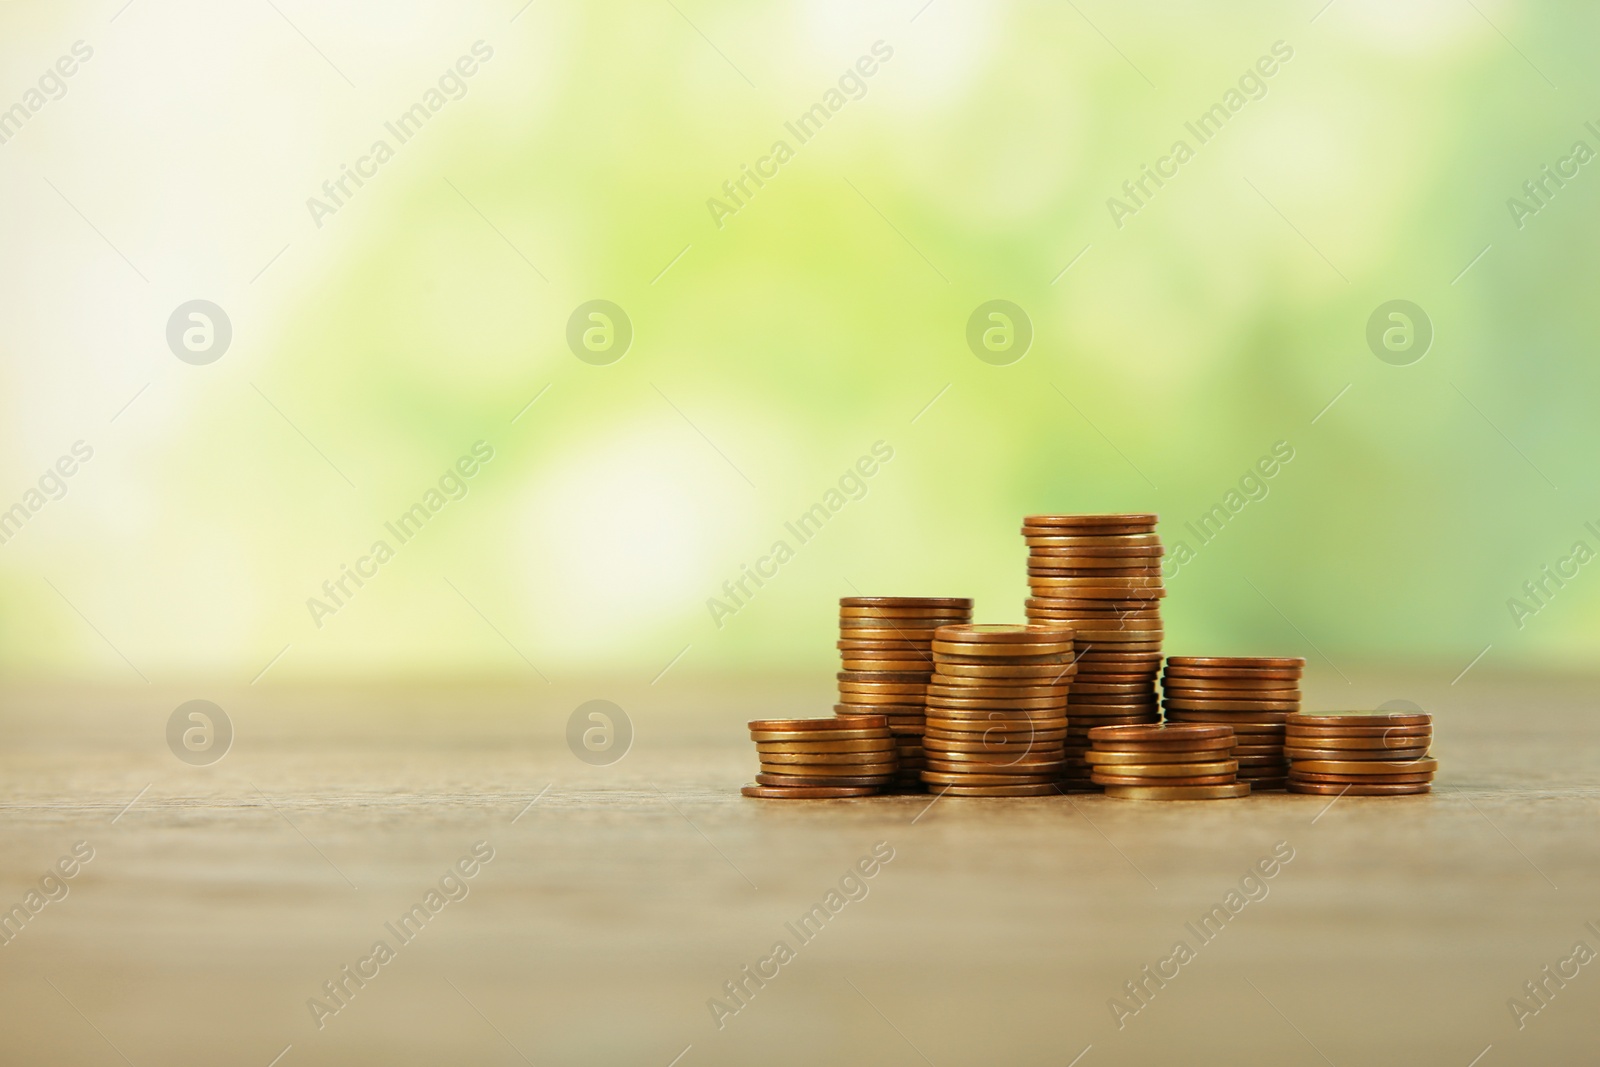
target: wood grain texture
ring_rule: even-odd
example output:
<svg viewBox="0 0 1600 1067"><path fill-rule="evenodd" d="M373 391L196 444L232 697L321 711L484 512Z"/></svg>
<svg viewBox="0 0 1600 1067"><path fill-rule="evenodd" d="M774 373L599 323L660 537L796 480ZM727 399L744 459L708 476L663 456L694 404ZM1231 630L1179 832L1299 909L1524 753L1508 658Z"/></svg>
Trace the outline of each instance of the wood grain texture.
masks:
<svg viewBox="0 0 1600 1067"><path fill-rule="evenodd" d="M1010 1064L1081 1063L1468 1064L1492 1044L1482 1063L1578 1063L1593 1053L1600 962L1581 968L1520 1031L1507 1004L1582 941L1599 951L1600 853L1593 844L1600 807L1600 728L1592 683L1389 680L1349 687L1309 685L1308 707L1368 706L1401 695L1435 711L1441 789L1429 797L1365 800L1273 795L1218 803L1144 804L1094 797L999 801L901 797L803 803L740 798L756 767L745 718L828 713L827 685L703 685L277 690L205 694L229 710L238 735L230 754L208 769L178 763L161 736L168 713L193 692L10 691L0 721L0 907L16 903L77 840L90 842L95 858L0 951L0 1059L15 1064L282 1064L673 1064ZM585 767L564 746L566 714L595 694L627 707L637 732L632 752L612 767ZM480 841L494 854L407 944L387 930ZM306 1002L382 939L396 951L320 1028ZM875 846L894 855L806 942L791 930ZM1278 846L1294 856L1207 942L1191 929ZM707 1004L783 940L794 953L719 1029ZM1182 942L1194 953L1120 1029L1108 1004Z"/></svg>

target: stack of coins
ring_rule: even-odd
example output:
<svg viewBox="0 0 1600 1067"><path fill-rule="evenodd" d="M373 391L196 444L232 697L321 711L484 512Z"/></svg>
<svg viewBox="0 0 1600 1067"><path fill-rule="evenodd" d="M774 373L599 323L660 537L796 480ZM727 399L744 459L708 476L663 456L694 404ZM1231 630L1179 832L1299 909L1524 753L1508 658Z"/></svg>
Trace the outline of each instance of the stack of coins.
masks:
<svg viewBox="0 0 1600 1067"><path fill-rule="evenodd" d="M924 701L933 666L931 644L935 630L942 625L967 623L971 620L972 600L965 598L896 597L847 597L840 600L841 653L843 669L838 675L840 702L834 709L839 716L871 714L884 716L898 743L899 771L894 787L898 791L922 791Z"/></svg>
<svg viewBox="0 0 1600 1067"><path fill-rule="evenodd" d="M928 688L925 738L926 766L921 779L943 794L958 796L1041 796L1054 794L1065 766L1064 747L1067 729L1067 704L1073 672L1073 630L1063 626L993 626L951 625L938 629L932 644L935 672Z"/></svg>
<svg viewBox="0 0 1600 1067"><path fill-rule="evenodd" d="M1431 715L1424 713L1346 712L1288 715L1285 751L1291 761L1288 790L1295 793L1370 796L1403 795L1428 793L1438 763L1427 754L1431 740Z"/></svg>
<svg viewBox="0 0 1600 1067"><path fill-rule="evenodd" d="M1025 604L1029 622L1070 626L1076 633L1078 671L1071 690L1065 783L1069 789L1091 789L1089 767L1083 757L1089 746L1087 731L1094 726L1156 723L1159 719L1155 682L1160 668L1162 628L1158 604L1164 595L1160 565L1163 552L1153 514L1037 515L1025 517L1022 531L1029 549L1028 578L1033 595Z"/></svg>
<svg viewBox="0 0 1600 1067"><path fill-rule="evenodd" d="M1092 768L1093 782L1104 787L1107 797L1142 800L1201 800L1248 796L1251 785L1236 781L1237 762L1232 758L1234 734L1227 725L1180 724L1107 727L1096 727L1089 732L1093 747L1086 757Z"/></svg>
<svg viewBox="0 0 1600 1067"><path fill-rule="evenodd" d="M1238 779L1250 782L1253 791L1280 790L1286 787L1289 765L1283 749L1286 717L1300 709L1301 692L1298 686L1306 661L1297 657L1172 657L1167 658L1162 680L1164 716L1168 723L1228 724L1236 735L1235 757L1239 765Z"/></svg>
<svg viewBox="0 0 1600 1067"><path fill-rule="evenodd" d="M761 766L755 784L741 789L744 796L769 798L814 799L876 795L896 774L895 741L883 716L860 715L845 723L836 719L793 719L755 720L748 723L752 739L756 742Z"/></svg>

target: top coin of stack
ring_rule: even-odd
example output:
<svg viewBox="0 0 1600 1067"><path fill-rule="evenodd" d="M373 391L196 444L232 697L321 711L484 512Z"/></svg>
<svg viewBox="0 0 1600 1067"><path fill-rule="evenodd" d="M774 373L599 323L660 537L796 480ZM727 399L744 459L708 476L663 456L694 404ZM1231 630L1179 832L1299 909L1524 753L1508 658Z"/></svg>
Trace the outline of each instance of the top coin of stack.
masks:
<svg viewBox="0 0 1600 1067"><path fill-rule="evenodd" d="M840 599L840 648L843 669L838 675L840 702L834 708L839 716L867 714L883 715L897 740L900 771L895 787L920 791L923 760L924 701L933 666L932 641L937 627L971 621L972 601L967 598L892 597L846 597Z"/></svg>
<svg viewBox="0 0 1600 1067"><path fill-rule="evenodd" d="M1291 761L1288 790L1296 793L1375 796L1429 793L1438 762L1429 757L1432 718L1428 713L1298 713L1287 716L1286 753Z"/></svg>
<svg viewBox="0 0 1600 1067"><path fill-rule="evenodd" d="M862 715L845 724L836 719L797 719L755 720L748 723L752 739L756 742L761 773L756 774L757 784L741 789L744 796L785 799L819 799L874 795L896 774L895 742L883 717Z"/></svg>
<svg viewBox="0 0 1600 1067"><path fill-rule="evenodd" d="M923 781L953 796L1052 796L1064 767L1063 748L1067 728L1066 707L1073 670L1073 634L1070 628L1057 626L941 626L934 639L935 674L928 688Z"/></svg>
<svg viewBox="0 0 1600 1067"><path fill-rule="evenodd" d="M1233 758L1234 736L1229 725L1177 724L1093 728L1089 734L1093 747L1086 757L1093 767L1094 782L1104 786L1107 797L1142 800L1203 800L1247 796L1251 785L1236 781L1237 762Z"/></svg>
<svg viewBox="0 0 1600 1067"><path fill-rule="evenodd" d="M1025 518L1022 531L1029 549L1028 578L1033 595L1025 604L1029 622L1069 626L1075 631L1078 668L1069 699L1066 783L1077 788L1090 788L1089 768L1083 757L1088 747L1087 730L1094 726L1156 723L1159 717L1154 684L1160 667L1162 630L1158 603L1165 594L1160 570L1162 551L1154 514L1114 514L1106 515L1033 515Z"/></svg>
<svg viewBox="0 0 1600 1067"><path fill-rule="evenodd" d="M1163 705L1168 723L1225 723L1235 730L1239 780L1250 782L1254 791L1283 789L1287 783L1288 763L1283 751L1286 717L1300 709L1300 680L1306 660L1298 657L1181 657L1168 656L1163 676Z"/></svg>

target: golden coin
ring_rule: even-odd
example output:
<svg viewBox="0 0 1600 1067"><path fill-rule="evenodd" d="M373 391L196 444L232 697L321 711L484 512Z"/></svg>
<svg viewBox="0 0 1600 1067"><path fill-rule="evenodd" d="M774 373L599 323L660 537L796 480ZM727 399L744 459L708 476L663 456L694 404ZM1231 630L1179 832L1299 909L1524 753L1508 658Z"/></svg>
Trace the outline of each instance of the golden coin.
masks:
<svg viewBox="0 0 1600 1067"><path fill-rule="evenodd" d="M746 726L753 732L791 732L803 730L839 730L839 724L836 718L814 718L810 719L761 719L749 721ZM887 720L879 716L862 715L851 725L860 728L887 726Z"/></svg>
<svg viewBox="0 0 1600 1067"><path fill-rule="evenodd" d="M841 662L846 672L852 675L889 673L904 674L913 674L925 682L932 672L932 662L927 662L925 671L908 671L903 669L909 665L906 661L887 661L856 659L845 657Z"/></svg>
<svg viewBox="0 0 1600 1067"><path fill-rule="evenodd" d="M914 683L860 682L840 681L837 686L841 692L922 697L926 691L926 683Z"/></svg>
<svg viewBox="0 0 1600 1067"><path fill-rule="evenodd" d="M931 666L926 670L908 670L903 668L889 671L868 672L845 670L836 673L836 680L843 682L904 683L925 685L932 671Z"/></svg>
<svg viewBox="0 0 1600 1067"><path fill-rule="evenodd" d="M1431 785L1424 783L1410 783L1361 785L1301 782L1290 778L1287 787L1289 792L1317 795L1366 796L1389 796L1425 794L1431 792Z"/></svg>
<svg viewBox="0 0 1600 1067"><path fill-rule="evenodd" d="M894 751L897 747L892 738L887 736L877 739L791 742L787 741L757 742L758 753L764 755L768 753L812 753L845 753L852 752L875 753Z"/></svg>
<svg viewBox="0 0 1600 1067"><path fill-rule="evenodd" d="M1294 760L1292 770L1298 772L1321 774L1342 774L1380 776L1386 773L1415 774L1437 772L1438 762L1429 757L1403 761L1353 760Z"/></svg>
<svg viewBox="0 0 1600 1067"><path fill-rule="evenodd" d="M749 797L776 799L824 799L862 797L879 794L879 787L781 787L758 785L748 785L741 788L742 795Z"/></svg>
<svg viewBox="0 0 1600 1067"><path fill-rule="evenodd" d="M1154 513L1125 513L1123 514L1047 514L1029 515L1024 518L1024 525L1040 525L1053 527L1095 527L1107 525L1124 525L1128 524L1155 525L1158 520L1158 515Z"/></svg>
<svg viewBox="0 0 1600 1067"><path fill-rule="evenodd" d="M840 597L840 608L901 608L908 607L917 608L924 607L944 609L953 609L970 612L973 605L972 598L930 597Z"/></svg>
<svg viewBox="0 0 1600 1067"><path fill-rule="evenodd" d="M1202 800L1232 798L1249 796L1251 786L1247 783L1237 783L1232 785L1178 786L1114 785L1104 787L1105 795L1110 798L1137 800Z"/></svg>
<svg viewBox="0 0 1600 1067"><path fill-rule="evenodd" d="M1072 635L1070 629L1057 626L993 624L968 624L942 627L939 639L946 641L968 643L1017 643L1028 644L1057 641L1069 641Z"/></svg>

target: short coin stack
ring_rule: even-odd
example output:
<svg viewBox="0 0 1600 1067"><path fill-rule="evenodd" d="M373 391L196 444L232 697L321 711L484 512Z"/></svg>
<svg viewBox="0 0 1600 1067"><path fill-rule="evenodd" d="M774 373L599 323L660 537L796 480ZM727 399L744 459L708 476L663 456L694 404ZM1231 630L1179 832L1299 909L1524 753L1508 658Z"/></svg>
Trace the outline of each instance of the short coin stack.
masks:
<svg viewBox="0 0 1600 1067"><path fill-rule="evenodd" d="M1092 780L1103 787L1108 797L1141 800L1204 800L1248 796L1252 786L1235 780L1238 764L1232 757L1234 738L1231 728L1225 725L1177 724L1103 727L1092 728L1089 733L1093 747L1086 757L1092 768Z"/></svg>
<svg viewBox="0 0 1600 1067"><path fill-rule="evenodd" d="M1067 729L1067 701L1074 670L1072 629L1062 626L991 626L953 625L939 628L931 644L936 668L927 693L924 781L942 794L957 796L1053 796L1065 766L1064 746Z"/></svg>
<svg viewBox="0 0 1600 1067"><path fill-rule="evenodd" d="M1155 684L1161 661L1162 625L1158 605L1164 593L1160 566L1163 551L1152 514L1115 514L1107 515L1035 515L1026 517L1022 529L1029 550L1028 575L1032 596L1025 604L1029 622L1069 626L1075 631L1078 669L1069 704L1066 785L1081 789L1090 788L1089 768L1083 757L1088 748L1087 730L1094 726L1155 723L1159 720Z"/></svg>
<svg viewBox="0 0 1600 1067"><path fill-rule="evenodd" d="M1283 749L1286 717L1300 709L1301 694L1299 684L1306 660L1296 657L1171 657L1167 658L1162 683L1165 720L1170 723L1230 724L1236 736L1235 757L1239 765L1238 780L1250 782L1253 791L1280 790L1286 786L1289 766Z"/></svg>
<svg viewBox="0 0 1600 1067"><path fill-rule="evenodd" d="M1288 790L1296 793L1363 796L1406 795L1428 793L1438 763L1427 755L1431 739L1431 715L1424 713L1349 712L1320 714L1295 713L1287 717L1286 753L1291 761Z"/></svg>
<svg viewBox="0 0 1600 1067"><path fill-rule="evenodd" d="M933 668L931 644L935 630L942 625L966 623L971 620L972 600L965 598L889 597L848 597L840 599L840 649L844 669L838 675L840 702L834 709L839 716L870 714L883 716L898 743L899 773L894 787L901 790L922 791L920 776L923 765L924 698Z"/></svg>
<svg viewBox="0 0 1600 1067"><path fill-rule="evenodd" d="M747 723L757 746L761 772L756 775L757 784L743 787L742 795L767 798L812 799L872 796L895 778L896 766L895 742L884 717L861 715L844 724L837 719L790 719L756 720Z"/></svg>

